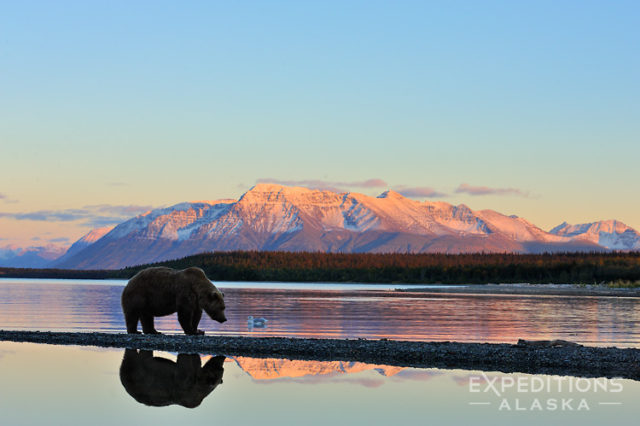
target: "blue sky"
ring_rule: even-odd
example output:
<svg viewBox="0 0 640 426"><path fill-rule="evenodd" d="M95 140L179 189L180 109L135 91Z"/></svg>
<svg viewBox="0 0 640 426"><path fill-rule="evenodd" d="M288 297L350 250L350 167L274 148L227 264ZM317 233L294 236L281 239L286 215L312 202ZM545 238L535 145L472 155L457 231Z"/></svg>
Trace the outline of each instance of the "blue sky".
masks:
<svg viewBox="0 0 640 426"><path fill-rule="evenodd" d="M565 219L572 223L614 218L640 229L637 165L640 152L640 32L638 28L639 2L372 2L7 2L0 6L0 233L6 242L23 242L35 237L76 239L113 207L113 214L197 199L235 198L258 181L353 183L340 188L373 194L395 187L415 197L431 193L441 200L523 216L547 230ZM75 209L97 220L77 220L63 215ZM371 178L385 182L379 186L356 185ZM39 221L42 211L54 215Z"/></svg>

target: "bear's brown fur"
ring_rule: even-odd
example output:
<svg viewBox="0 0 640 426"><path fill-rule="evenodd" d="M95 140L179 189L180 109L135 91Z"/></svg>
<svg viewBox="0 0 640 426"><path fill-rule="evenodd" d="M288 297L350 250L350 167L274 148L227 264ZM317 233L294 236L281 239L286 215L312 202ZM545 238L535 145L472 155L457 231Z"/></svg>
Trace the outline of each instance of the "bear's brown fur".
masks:
<svg viewBox="0 0 640 426"><path fill-rule="evenodd" d="M204 334L204 331L197 329L203 310L214 320L221 323L226 322L224 296L209 280L202 269L196 267L192 267L182 270L176 270L165 267L152 267L141 271L131 278L123 291L121 301L128 333L139 333L136 326L140 320L144 334L159 334L154 328L154 317L170 315L177 312L180 325L186 334Z"/></svg>

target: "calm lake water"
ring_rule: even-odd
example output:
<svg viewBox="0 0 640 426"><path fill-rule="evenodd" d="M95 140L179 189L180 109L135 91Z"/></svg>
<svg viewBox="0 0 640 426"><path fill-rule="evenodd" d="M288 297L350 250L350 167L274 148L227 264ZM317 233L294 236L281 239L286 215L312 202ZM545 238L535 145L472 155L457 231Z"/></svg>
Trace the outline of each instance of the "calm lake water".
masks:
<svg viewBox="0 0 640 426"><path fill-rule="evenodd" d="M438 294L395 292L394 286L272 283L217 283L226 295L228 321L221 325L203 316L201 328L212 334L269 336L352 338L387 338L407 340L482 342L514 342L518 339L564 339L591 345L629 347L640 347L640 299L634 298L554 296L487 295ZM125 328L120 305L120 294L126 281L56 280L23 280L1 279L0 284L0 329L13 330L86 331L123 332ZM156 319L156 329L166 333L181 333L176 315ZM267 328L250 328L247 319L249 315L267 318Z"/></svg>
<svg viewBox="0 0 640 426"><path fill-rule="evenodd" d="M0 342L0 425L212 425L400 425L411 424L538 425L542 423L585 426L609 423L636 424L640 381L597 379L457 370L407 368L345 361L303 361L273 358L261 359L221 354L217 356ZM394 292L392 287L278 284L221 283L227 299L229 321L222 326L209 320L200 325L210 334L388 338L396 339L513 342L518 338L563 338L590 344L640 347L637 299L592 297L483 296ZM119 303L124 281L4 280L0 280L0 329L121 332L125 329ZM157 329L171 333L181 332L174 315L157 321ZM263 316L269 320L267 329L248 328L247 315Z"/></svg>
<svg viewBox="0 0 640 426"><path fill-rule="evenodd" d="M406 368L338 361L326 362L169 354L162 352L143 354L131 351L0 342L0 423L4 425L151 425L155 426L170 425L398 425L421 424L454 425L522 425L561 424L565 425L636 424L638 414L637 399L640 394L640 382L616 379L578 379L567 377L454 370ZM536 391L526 392L514 390L512 383L521 383ZM498 391L499 395L489 388L489 383Z"/></svg>

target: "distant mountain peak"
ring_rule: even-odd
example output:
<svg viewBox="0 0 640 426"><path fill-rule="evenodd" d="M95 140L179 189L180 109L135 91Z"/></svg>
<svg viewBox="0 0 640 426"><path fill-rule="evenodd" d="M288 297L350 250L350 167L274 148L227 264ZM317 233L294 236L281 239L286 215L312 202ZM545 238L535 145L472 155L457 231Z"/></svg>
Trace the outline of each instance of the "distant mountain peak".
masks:
<svg viewBox="0 0 640 426"><path fill-rule="evenodd" d="M47 267L50 262L58 258L64 254L66 250L66 246L62 246L54 244L47 244L43 246L38 246L20 247L16 245L11 245L0 248L0 266L5 267L30 268L40 268Z"/></svg>
<svg viewBox="0 0 640 426"><path fill-rule="evenodd" d="M377 198L386 199L384 198L393 199L407 199L403 195L393 190L387 190L377 196Z"/></svg>
<svg viewBox="0 0 640 426"><path fill-rule="evenodd" d="M214 205L222 203L231 203L237 201L234 199L217 199L213 200L195 200L188 202L191 204L203 204Z"/></svg>
<svg viewBox="0 0 640 426"><path fill-rule="evenodd" d="M278 184L264 183L258 183L241 196L238 201L240 203L247 203L280 202L286 199L292 200L297 198L309 196L311 194L320 192L322 191L314 190L308 188L291 186L286 186Z"/></svg>
<svg viewBox="0 0 640 426"><path fill-rule="evenodd" d="M250 188L247 192L270 192L279 191L283 189L285 187L282 185L271 183L257 183L257 184Z"/></svg>
<svg viewBox="0 0 640 426"><path fill-rule="evenodd" d="M250 193L262 193L285 192L290 194L295 193L307 193L319 191L304 187L294 186L287 186L279 184L271 183L258 183L248 190L245 194Z"/></svg>
<svg viewBox="0 0 640 426"><path fill-rule="evenodd" d="M115 226L106 226L102 227L93 229L83 236L78 240L87 243L92 243L96 241L112 230Z"/></svg>
<svg viewBox="0 0 640 426"><path fill-rule="evenodd" d="M564 220L561 224L553 228L549 231L551 234L555 234L557 235L560 231L568 226L572 226L569 224L565 221Z"/></svg>
<svg viewBox="0 0 640 426"><path fill-rule="evenodd" d="M578 240L590 241L608 249L617 250L636 250L640 249L640 234L636 230L617 220L611 219L594 222L572 225L565 222L553 228L549 233Z"/></svg>

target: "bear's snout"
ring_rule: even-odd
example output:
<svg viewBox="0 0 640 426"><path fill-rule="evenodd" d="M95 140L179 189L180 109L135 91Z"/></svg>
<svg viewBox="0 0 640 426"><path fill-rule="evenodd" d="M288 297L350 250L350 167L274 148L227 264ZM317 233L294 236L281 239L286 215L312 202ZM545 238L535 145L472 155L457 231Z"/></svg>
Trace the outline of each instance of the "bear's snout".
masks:
<svg viewBox="0 0 640 426"><path fill-rule="evenodd" d="M216 321L220 323L223 323L227 321L227 319L224 313L225 312L219 312L214 315L211 315L211 318Z"/></svg>

